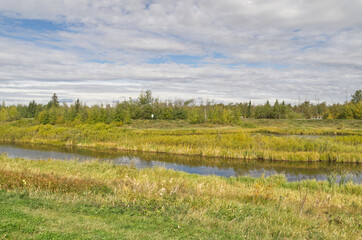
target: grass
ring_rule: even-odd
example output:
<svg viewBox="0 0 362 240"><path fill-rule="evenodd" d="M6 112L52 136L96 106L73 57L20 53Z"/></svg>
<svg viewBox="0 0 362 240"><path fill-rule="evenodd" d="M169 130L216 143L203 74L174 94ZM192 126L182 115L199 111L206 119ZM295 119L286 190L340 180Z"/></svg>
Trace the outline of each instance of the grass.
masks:
<svg viewBox="0 0 362 240"><path fill-rule="evenodd" d="M207 123L195 124L190 124L189 122L182 120L132 120L131 124L124 125L125 128L136 129L197 129L204 128L202 129L223 128L236 128L240 127L247 128L251 130L268 129L272 128L281 130L286 133L299 132L308 133L331 133L338 132L340 133L357 132L361 133L362 125L362 120L350 119L300 119L296 120L284 119L244 119L239 125L227 125Z"/></svg>
<svg viewBox="0 0 362 240"><path fill-rule="evenodd" d="M161 239L359 239L361 232L360 222L362 213L362 187L353 183L333 184L315 181L287 182L283 175L257 179L249 177L227 178L212 176L199 176L160 168L148 169L137 169L127 166L116 166L110 163L93 161L87 162L47 160L28 160L0 155L0 239L142 239L146 238Z"/></svg>
<svg viewBox="0 0 362 240"><path fill-rule="evenodd" d="M166 217L148 216L144 216L135 210L129 210L123 211L122 209L113 207L100 207L96 205L80 203L61 203L53 199L45 199L29 196L25 193L10 193L0 192L0 199L2 214L2 225L2 233L5 237L20 239L151 239L178 238L178 239L194 237L194 231L189 233L184 229L177 228L179 223L176 219ZM228 233L224 235L219 233L210 236L228 237ZM202 230L201 229L196 236L202 236ZM186 227L194 228L191 225Z"/></svg>
<svg viewBox="0 0 362 240"><path fill-rule="evenodd" d="M157 152L227 158L302 161L360 162L362 154L362 144L361 120L246 120L244 126L226 126L206 124L202 125L191 125L181 121L155 121L135 121L130 125L119 127L114 125L98 124L93 125L85 124L74 126L68 125L60 126L24 124L14 123L0 125L0 141L7 142L46 144L69 146L92 147L102 149L116 149L138 151Z"/></svg>

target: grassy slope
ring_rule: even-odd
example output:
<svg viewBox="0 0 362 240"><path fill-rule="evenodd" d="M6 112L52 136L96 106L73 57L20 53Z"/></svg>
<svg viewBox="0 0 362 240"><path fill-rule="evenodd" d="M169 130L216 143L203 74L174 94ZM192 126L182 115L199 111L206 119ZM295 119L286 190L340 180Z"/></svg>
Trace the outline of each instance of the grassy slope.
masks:
<svg viewBox="0 0 362 240"><path fill-rule="evenodd" d="M78 163L74 161L35 161L20 159L13 159L1 154L0 162L0 238L9 239L117 239L121 238L128 239L238 239L242 238L257 239L358 239L362 233L360 223L362 212L362 205L361 201L362 187L350 183L340 186L325 182L305 181L298 183L289 183L282 177L256 179L245 177L227 179L215 176L199 176L159 168L138 170L127 166L117 166L107 163L92 162Z"/></svg>
<svg viewBox="0 0 362 240"><path fill-rule="evenodd" d="M35 125L24 122L18 122L0 125L0 141L49 144L60 145L68 145L143 151L222 157L229 158L303 161L316 161L320 160L344 162L361 162L362 154L362 134L360 129L362 121L358 120L268 120L248 120L244 122L244 127L223 126L206 124L200 125L191 125L181 121L135 121L130 125L119 127L112 125L99 124L93 125L65 126ZM306 135L316 135L320 137L302 137ZM245 126L256 126L253 128L245 128Z"/></svg>

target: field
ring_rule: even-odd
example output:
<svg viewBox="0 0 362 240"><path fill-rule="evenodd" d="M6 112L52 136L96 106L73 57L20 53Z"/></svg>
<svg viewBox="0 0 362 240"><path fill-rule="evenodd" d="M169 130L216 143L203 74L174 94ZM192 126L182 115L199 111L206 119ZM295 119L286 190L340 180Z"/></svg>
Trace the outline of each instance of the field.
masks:
<svg viewBox="0 0 362 240"><path fill-rule="evenodd" d="M358 239L361 234L361 202L362 186L343 182L338 184L332 179L328 182L305 181L290 183L282 176L256 179L248 177L228 178L213 176L199 176L159 168L138 170L128 166L115 166L109 163L46 160L36 161L10 158L1 154L0 159L0 238L5 239L141 239L147 238L158 239L335 239Z"/></svg>
<svg viewBox="0 0 362 240"><path fill-rule="evenodd" d="M30 120L21 120L19 121L0 125L0 141L26 143L89 147L101 149L112 149L154 152L164 152L176 154L195 155L214 157L247 159L302 161L361 162L362 150L362 120L245 120L238 126L205 124L193 125L183 121L176 121L144 120L134 121L129 125L119 126L112 124L48 125L39 125Z"/></svg>

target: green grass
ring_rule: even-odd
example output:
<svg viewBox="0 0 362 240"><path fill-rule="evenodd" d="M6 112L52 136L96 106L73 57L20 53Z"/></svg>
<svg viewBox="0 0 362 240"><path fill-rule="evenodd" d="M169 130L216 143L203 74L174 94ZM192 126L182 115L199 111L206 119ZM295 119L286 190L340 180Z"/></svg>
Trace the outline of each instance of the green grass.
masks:
<svg viewBox="0 0 362 240"><path fill-rule="evenodd" d="M59 201L53 200L29 197L26 193L10 193L0 192L0 196L2 216L2 234L8 233L9 237L29 239L91 239L138 239L153 238L163 239L175 237L180 239L201 236L203 232L202 228L196 229L191 225L178 228L180 223L177 218L157 216L157 214L151 214L144 216L136 210L125 210L114 207L101 207L89 204L59 203ZM220 232L215 234L209 233L209 236L229 237L231 235ZM197 231L186 231L189 229L194 229Z"/></svg>
<svg viewBox="0 0 362 240"><path fill-rule="evenodd" d="M19 239L167 239L171 238L178 239L202 238L204 233L213 238L236 238L235 235L220 231L215 233L202 228L202 226L193 226L192 224L180 225L182 221L176 216L163 216L156 213L144 215L136 209L126 209L118 207L106 206L97 206L96 204L82 203L63 203L53 199L45 199L31 196L26 192L22 193L14 192L8 193L1 190L0 195L1 228L0 233L10 239L14 238Z"/></svg>
<svg viewBox="0 0 362 240"><path fill-rule="evenodd" d="M290 183L282 176L256 179L250 177L226 178L214 176L200 176L158 168L141 170L126 166L116 166L110 163L96 161L79 163L75 161L36 160L14 159L0 154L0 239L163 239L359 239L362 230L360 224L362 213L362 186L350 183L332 184L326 182L306 181Z"/></svg>
<svg viewBox="0 0 362 240"><path fill-rule="evenodd" d="M228 125L207 123L195 124L191 124L187 121L181 120L132 120L131 124L124 125L125 128L138 129L197 129L202 128L206 129L215 128L235 128L242 127L250 129L271 128L282 130L290 133L296 130L306 133L310 131L316 130L320 132L324 130L327 133L339 132L341 133L351 131L362 133L362 121L354 119L325 119L321 120L305 119L296 120L284 119L243 119L240 124Z"/></svg>
<svg viewBox="0 0 362 240"><path fill-rule="evenodd" d="M18 122L0 125L0 141L9 142L44 144L90 147L102 149L117 149L192 155L228 158L301 161L361 162L362 145L361 120L246 120L245 125L250 127L213 125L207 124L194 126L180 121L136 121L130 125L119 127L114 125L98 124L93 125L85 124L74 126L19 124ZM164 124L166 128L158 128Z"/></svg>

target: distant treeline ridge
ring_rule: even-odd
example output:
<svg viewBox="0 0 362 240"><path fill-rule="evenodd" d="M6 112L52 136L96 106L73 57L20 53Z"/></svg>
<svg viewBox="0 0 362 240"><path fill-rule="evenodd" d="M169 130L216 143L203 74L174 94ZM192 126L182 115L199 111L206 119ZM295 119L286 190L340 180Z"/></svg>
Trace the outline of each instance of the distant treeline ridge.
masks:
<svg viewBox="0 0 362 240"><path fill-rule="evenodd" d="M33 118L43 124L86 123L114 123L120 125L130 123L132 119L158 119L169 120L182 119L194 123L236 124L241 122L243 118L272 119L309 119L313 118L330 119L362 119L362 95L361 90L357 90L352 96L351 100L342 104L336 104L328 105L324 102L316 104L306 101L297 105L293 106L277 100L272 104L268 101L263 105L252 105L251 100L247 103L216 104L208 101L196 105L194 100L162 101L152 96L151 90L146 91L142 91L137 99L131 99L112 105L97 105L91 106L81 103L79 99L72 104L60 103L55 92L48 104L39 104L33 101L26 105L17 104L19 105L6 106L4 102L0 107L0 121L12 121L24 118Z"/></svg>

